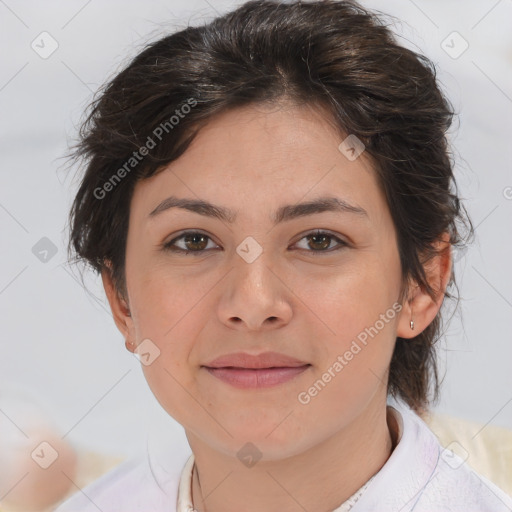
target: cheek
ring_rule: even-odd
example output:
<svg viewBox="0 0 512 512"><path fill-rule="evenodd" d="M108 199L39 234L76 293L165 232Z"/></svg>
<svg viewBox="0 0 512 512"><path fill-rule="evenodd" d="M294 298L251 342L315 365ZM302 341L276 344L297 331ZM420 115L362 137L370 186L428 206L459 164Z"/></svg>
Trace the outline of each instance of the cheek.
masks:
<svg viewBox="0 0 512 512"><path fill-rule="evenodd" d="M396 315L393 305L398 297L399 289L399 267L394 269L392 264L387 265L387 272L382 267L382 263L372 256L353 264L348 264L329 273L318 274L314 276L304 276L294 285L294 289L303 290L299 295L305 307L315 314L315 322L322 327L322 333L331 338L334 344L345 343L356 336L366 328L373 326L381 317L387 313L386 329ZM383 326L379 323L378 329L382 330Z"/></svg>
<svg viewBox="0 0 512 512"><path fill-rule="evenodd" d="M130 290L130 298L136 312L137 331L138 339L142 337L153 337L162 343L166 343L181 329L183 324L188 322L190 318L198 314L201 308L201 301L206 296L211 285L209 280L198 278L181 269L175 269L168 265L154 265L143 274L139 274L132 279Z"/></svg>
<svg viewBox="0 0 512 512"><path fill-rule="evenodd" d="M380 294L374 289L374 293L360 294L356 300L347 290L339 293L337 301L333 300L322 309L318 311L318 315L325 319L335 333L316 337L316 343L321 346L321 356L310 379L300 391L301 395L296 397L303 414L318 417L329 417L340 426L345 424L362 412L377 393L385 394L386 378L396 338L396 321L398 313L384 293Z"/></svg>
<svg viewBox="0 0 512 512"><path fill-rule="evenodd" d="M346 407L347 402L356 402L376 390L384 379L391 357L396 337L396 324L401 307L396 301L399 289L399 267L393 269L391 264L387 273L383 271L378 261L371 262L342 272L333 272L329 278L304 281L302 290L306 290L304 304L316 314L311 316L318 329L317 343L321 345L321 356L315 377L320 378L319 389L324 385L332 390L324 395L324 400L329 400L330 393L334 393L333 398L340 408Z"/></svg>
<svg viewBox="0 0 512 512"><path fill-rule="evenodd" d="M190 394L186 391L194 389L194 376L189 366L196 363L191 358L195 341L200 337L204 324L211 313L211 306L208 302L207 294L213 285L204 279L187 279L182 276L178 276L165 269L156 268L138 279L132 279L131 298L135 312L135 330L137 342L149 339L154 345L153 352L158 355L150 364L141 366L148 384L156 398L165 410L178 421L182 420L191 401Z"/></svg>

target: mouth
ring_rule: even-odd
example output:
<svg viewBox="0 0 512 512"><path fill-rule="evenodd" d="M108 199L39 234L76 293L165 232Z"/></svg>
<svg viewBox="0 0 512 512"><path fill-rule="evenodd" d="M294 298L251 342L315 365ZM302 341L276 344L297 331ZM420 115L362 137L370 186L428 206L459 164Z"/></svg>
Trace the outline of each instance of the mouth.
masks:
<svg viewBox="0 0 512 512"><path fill-rule="evenodd" d="M222 381L235 387L243 389L256 388L266 388L276 386L287 382L306 371L312 364L304 364L300 366L256 368L250 368L229 366L223 367L215 367L203 366L211 375Z"/></svg>

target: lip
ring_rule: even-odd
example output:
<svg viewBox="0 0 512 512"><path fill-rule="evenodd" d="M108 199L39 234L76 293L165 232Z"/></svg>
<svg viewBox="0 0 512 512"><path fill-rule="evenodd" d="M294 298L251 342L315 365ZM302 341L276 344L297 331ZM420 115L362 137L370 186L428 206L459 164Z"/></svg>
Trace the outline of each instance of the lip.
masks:
<svg viewBox="0 0 512 512"><path fill-rule="evenodd" d="M274 352L266 352L256 355L252 355L248 353L240 352L218 357L204 366L208 368L225 368L230 367L240 369L258 369L281 368L294 368L301 367L308 364L308 363L286 355Z"/></svg>
<svg viewBox="0 0 512 512"><path fill-rule="evenodd" d="M311 364L286 355L273 352L266 352L256 355L239 352L218 357L203 367L213 376L235 387L244 389L251 388L266 388L285 383L309 368Z"/></svg>
<svg viewBox="0 0 512 512"><path fill-rule="evenodd" d="M292 367L278 367L257 369L239 368L226 367L224 368L215 368L205 367L210 374L226 383L238 388L244 389L253 388L266 388L285 383L308 369L312 365L306 364L307 365Z"/></svg>

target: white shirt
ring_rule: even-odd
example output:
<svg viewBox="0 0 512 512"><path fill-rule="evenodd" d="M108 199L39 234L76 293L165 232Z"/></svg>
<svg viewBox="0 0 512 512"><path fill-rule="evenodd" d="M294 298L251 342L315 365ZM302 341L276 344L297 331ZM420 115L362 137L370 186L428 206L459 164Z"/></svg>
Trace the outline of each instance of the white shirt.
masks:
<svg viewBox="0 0 512 512"><path fill-rule="evenodd" d="M490 481L474 472L460 457L442 448L437 439L424 422L411 410L401 402L393 402L391 406L399 424L399 436L398 443L391 455L379 472L370 479L360 491L338 507L334 512L430 512L512 512L512 499ZM194 459L190 447L186 446L174 446L171 451L156 454L151 452L123 463L108 473L78 492L57 508L55 512L155 512L192 512L191 481Z"/></svg>

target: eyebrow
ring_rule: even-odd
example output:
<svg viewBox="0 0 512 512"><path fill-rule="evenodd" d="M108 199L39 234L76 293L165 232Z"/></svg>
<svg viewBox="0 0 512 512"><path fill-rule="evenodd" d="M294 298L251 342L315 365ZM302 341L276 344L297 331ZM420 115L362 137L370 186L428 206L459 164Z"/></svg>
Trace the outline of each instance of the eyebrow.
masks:
<svg viewBox="0 0 512 512"><path fill-rule="evenodd" d="M362 207L353 205L340 198L331 196L325 196L311 201L290 205L281 206L271 217L272 223L276 224L297 218L318 213L326 212L349 213L355 214L362 217L368 217L368 213ZM231 224L236 220L236 212L227 208L215 205L206 201L186 198L178 198L174 196L170 196L157 205L149 214L150 220L162 212L173 208L177 208L187 210L207 217L216 218L225 222Z"/></svg>

